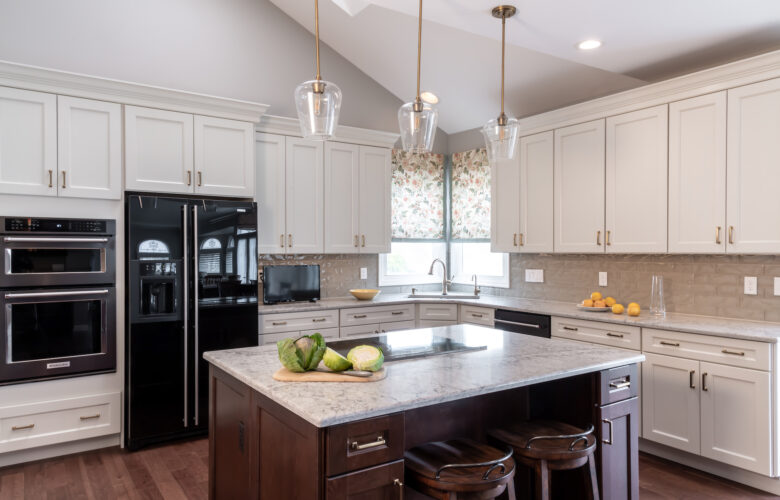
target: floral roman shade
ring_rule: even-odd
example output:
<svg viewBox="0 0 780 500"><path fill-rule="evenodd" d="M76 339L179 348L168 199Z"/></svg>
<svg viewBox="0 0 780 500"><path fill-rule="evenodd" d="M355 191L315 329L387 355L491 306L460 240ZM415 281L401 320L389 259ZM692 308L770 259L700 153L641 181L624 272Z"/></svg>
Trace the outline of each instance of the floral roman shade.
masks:
<svg viewBox="0 0 780 500"><path fill-rule="evenodd" d="M452 155L452 220L452 239L490 239L491 194L490 177L490 169L486 149L481 148Z"/></svg>
<svg viewBox="0 0 780 500"><path fill-rule="evenodd" d="M409 153L402 150L392 150L392 239L444 239L444 155L429 153L421 154Z"/></svg>

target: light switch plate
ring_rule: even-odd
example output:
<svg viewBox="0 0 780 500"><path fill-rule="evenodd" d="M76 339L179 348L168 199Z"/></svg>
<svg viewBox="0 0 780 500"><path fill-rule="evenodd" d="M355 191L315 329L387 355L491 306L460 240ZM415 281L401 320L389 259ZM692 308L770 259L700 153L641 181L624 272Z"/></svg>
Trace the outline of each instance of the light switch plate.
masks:
<svg viewBox="0 0 780 500"><path fill-rule="evenodd" d="M746 276L744 279L744 295L757 295L757 277L750 277Z"/></svg>
<svg viewBox="0 0 780 500"><path fill-rule="evenodd" d="M780 277L774 277L774 295L776 296L780 296Z"/></svg>
<svg viewBox="0 0 780 500"><path fill-rule="evenodd" d="M543 269L526 269L525 274L525 281L527 282L540 283L544 283Z"/></svg>
<svg viewBox="0 0 780 500"><path fill-rule="evenodd" d="M599 272L599 281L598 285L602 287L604 287L608 286L608 273L606 272Z"/></svg>
<svg viewBox="0 0 780 500"><path fill-rule="evenodd" d="M363 267L361 268L360 269L360 279L367 279L367 268Z"/></svg>

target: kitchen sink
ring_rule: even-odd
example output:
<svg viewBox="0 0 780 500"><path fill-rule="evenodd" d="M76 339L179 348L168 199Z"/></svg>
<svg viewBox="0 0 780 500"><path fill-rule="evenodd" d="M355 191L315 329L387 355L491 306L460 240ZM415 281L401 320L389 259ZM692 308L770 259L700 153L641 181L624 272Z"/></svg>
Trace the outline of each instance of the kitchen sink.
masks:
<svg viewBox="0 0 780 500"><path fill-rule="evenodd" d="M463 293L449 293L446 295L439 293L417 293L408 295L408 298L426 298L449 299L471 299L475 300L481 297L478 295Z"/></svg>

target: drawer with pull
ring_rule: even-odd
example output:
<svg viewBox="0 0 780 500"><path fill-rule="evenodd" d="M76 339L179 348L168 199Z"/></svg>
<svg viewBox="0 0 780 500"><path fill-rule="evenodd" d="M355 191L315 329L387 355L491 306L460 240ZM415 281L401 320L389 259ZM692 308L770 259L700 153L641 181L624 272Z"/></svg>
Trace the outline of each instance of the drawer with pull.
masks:
<svg viewBox="0 0 780 500"><path fill-rule="evenodd" d="M332 476L388 462L402 458L404 450L404 416L399 413L335 426L328 428L326 439L326 461L327 475Z"/></svg>
<svg viewBox="0 0 780 500"><path fill-rule="evenodd" d="M458 304L441 304L437 303L431 304L423 303L418 305L418 320L458 321Z"/></svg>
<svg viewBox="0 0 780 500"><path fill-rule="evenodd" d="M639 394L639 374L638 365L634 364L632 365L627 365L601 371L598 375L598 396L600 405L606 405L634 397Z"/></svg>
<svg viewBox="0 0 780 500"><path fill-rule="evenodd" d="M415 304L402 304L404 305L392 306L365 307L342 309L340 312L340 323L341 327L350 326L413 320L415 319Z"/></svg>
<svg viewBox="0 0 780 500"><path fill-rule="evenodd" d="M339 310L324 310L322 311L316 311L296 313L286 313L262 315L259 316L259 333L264 334L287 332L302 331L332 328L338 328L339 324Z"/></svg>
<svg viewBox="0 0 780 500"><path fill-rule="evenodd" d="M459 323L469 323L490 326L494 326L495 309L490 308L467 305L459 305Z"/></svg>
<svg viewBox="0 0 780 500"><path fill-rule="evenodd" d="M304 335L311 335L315 333L320 333L326 341L329 340L337 340L339 337L339 328L329 328L325 329L318 329L297 331L276 333L259 334L259 345L263 345L274 344L280 340L291 338L295 339Z"/></svg>
<svg viewBox="0 0 780 500"><path fill-rule="evenodd" d="M642 333L642 347L643 351L651 352L673 356L717 363L734 366L766 371L771 370L771 345L767 343L754 341L655 329L643 328Z"/></svg>
<svg viewBox="0 0 780 500"><path fill-rule="evenodd" d="M560 337L635 350L641 350L641 337L640 328L635 326L615 324L592 321L553 317L551 321L551 336Z"/></svg>
<svg viewBox="0 0 780 500"><path fill-rule="evenodd" d="M120 433L120 393L104 394L13 406L0 407L0 453L82 439Z"/></svg>

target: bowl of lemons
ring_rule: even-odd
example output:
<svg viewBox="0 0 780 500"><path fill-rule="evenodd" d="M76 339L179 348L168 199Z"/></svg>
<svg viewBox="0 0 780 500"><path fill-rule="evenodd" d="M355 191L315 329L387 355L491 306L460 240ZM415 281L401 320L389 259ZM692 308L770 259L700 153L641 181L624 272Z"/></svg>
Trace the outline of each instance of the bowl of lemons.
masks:
<svg viewBox="0 0 780 500"><path fill-rule="evenodd" d="M619 316L625 312L630 316L639 316L641 311L640 305L636 302L632 302L626 307L619 303L611 296L604 298L600 292L592 292L590 297L577 304L577 308L589 312L611 312Z"/></svg>

